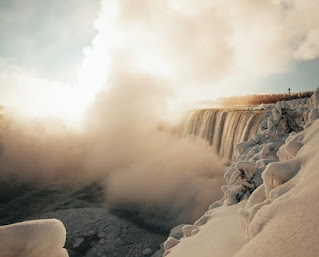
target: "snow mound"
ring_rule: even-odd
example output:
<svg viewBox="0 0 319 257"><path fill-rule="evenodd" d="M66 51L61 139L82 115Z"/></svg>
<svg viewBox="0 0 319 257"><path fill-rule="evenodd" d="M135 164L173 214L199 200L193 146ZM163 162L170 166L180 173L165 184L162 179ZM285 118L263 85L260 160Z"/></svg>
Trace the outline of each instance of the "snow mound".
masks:
<svg viewBox="0 0 319 257"><path fill-rule="evenodd" d="M304 138L301 142L303 146L298 152L294 158L285 161L274 163L268 166L263 174L264 184L254 191L247 203L246 207L239 211L244 229L246 230L247 236L250 240L238 253L235 257L248 256L287 256L291 257L304 256L310 257L318 256L319 248L319 221L318 217L319 209L319 194L318 165L319 153L318 149L319 141L319 119L313 125L300 133ZM300 137L300 134L296 134L292 139Z"/></svg>
<svg viewBox="0 0 319 257"><path fill-rule="evenodd" d="M47 219L41 220L27 221L0 227L0 256L3 257L68 257L67 251L63 248L66 240L66 231L62 222L56 219Z"/></svg>
<svg viewBox="0 0 319 257"><path fill-rule="evenodd" d="M245 235L240 226L237 212L239 208L245 204L245 201L238 204L230 206L223 206L212 210L206 213L207 220L205 224L201 226L184 226L183 229L185 236L178 241L178 242L169 238L164 245L165 252L163 256L176 257L210 257L214 256L223 257L232 257L245 243ZM194 230L198 232L190 236L190 231L194 231Z"/></svg>

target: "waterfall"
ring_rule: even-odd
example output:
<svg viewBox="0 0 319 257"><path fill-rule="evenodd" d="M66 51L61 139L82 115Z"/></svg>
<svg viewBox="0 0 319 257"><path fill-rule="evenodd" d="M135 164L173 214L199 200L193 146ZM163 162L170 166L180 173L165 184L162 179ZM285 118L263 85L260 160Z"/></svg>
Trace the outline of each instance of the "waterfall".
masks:
<svg viewBox="0 0 319 257"><path fill-rule="evenodd" d="M212 148L218 153L220 157L232 160L234 149L237 143L248 140L251 137L256 133L263 118L263 112L259 111L230 110L214 109L203 109L201 110L195 110L190 113L181 125L178 133L182 136L189 136L200 137L207 141Z"/></svg>

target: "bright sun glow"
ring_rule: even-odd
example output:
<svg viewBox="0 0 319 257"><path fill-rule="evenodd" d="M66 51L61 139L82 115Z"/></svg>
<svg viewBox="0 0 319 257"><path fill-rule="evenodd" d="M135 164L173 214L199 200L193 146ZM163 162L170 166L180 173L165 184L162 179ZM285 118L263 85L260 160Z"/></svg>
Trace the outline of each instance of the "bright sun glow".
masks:
<svg viewBox="0 0 319 257"><path fill-rule="evenodd" d="M14 67L2 76L8 76L2 79L12 82L18 88L17 93L13 95L8 93L6 98L8 104L4 103L7 107L18 111L20 115L27 117L36 117L40 118L55 117L63 120L71 127L80 127L86 111L93 102L98 92L103 89L107 89L106 82L110 72L110 64L111 54L113 50L120 38L120 34L117 29L115 23L118 13L116 1L108 3L108 8L102 8L101 12L98 18L95 22L95 26L97 30L97 35L93 38L91 46L83 49L84 58L78 72L78 76L77 81L73 86L62 82L52 81L33 75L18 68ZM15 73L14 82L12 79L11 73Z"/></svg>

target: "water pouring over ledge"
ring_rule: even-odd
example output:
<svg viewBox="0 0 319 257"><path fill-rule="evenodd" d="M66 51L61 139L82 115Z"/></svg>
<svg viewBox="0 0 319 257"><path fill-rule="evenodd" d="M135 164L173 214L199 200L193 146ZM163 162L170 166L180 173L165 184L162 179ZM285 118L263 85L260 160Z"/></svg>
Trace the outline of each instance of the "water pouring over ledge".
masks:
<svg viewBox="0 0 319 257"><path fill-rule="evenodd" d="M242 109L219 109L209 109L193 110L180 125L177 129L177 133L183 137L188 137L201 138L208 142L209 144L220 157L227 160L232 160L236 144L247 140L253 136L257 132L264 115L264 111L260 110L249 111Z"/></svg>

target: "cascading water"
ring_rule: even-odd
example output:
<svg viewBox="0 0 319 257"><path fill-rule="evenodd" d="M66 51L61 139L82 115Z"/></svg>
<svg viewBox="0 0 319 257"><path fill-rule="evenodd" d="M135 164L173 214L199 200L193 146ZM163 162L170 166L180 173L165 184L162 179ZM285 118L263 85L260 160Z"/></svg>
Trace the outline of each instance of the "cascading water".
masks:
<svg viewBox="0 0 319 257"><path fill-rule="evenodd" d="M219 155L221 157L230 160L232 159L235 147L239 142L246 141L256 133L263 118L264 113L260 111L228 110L216 109L203 109L201 110L195 110L190 113L181 125L179 129L179 134L182 136L191 136L200 137L207 141Z"/></svg>

